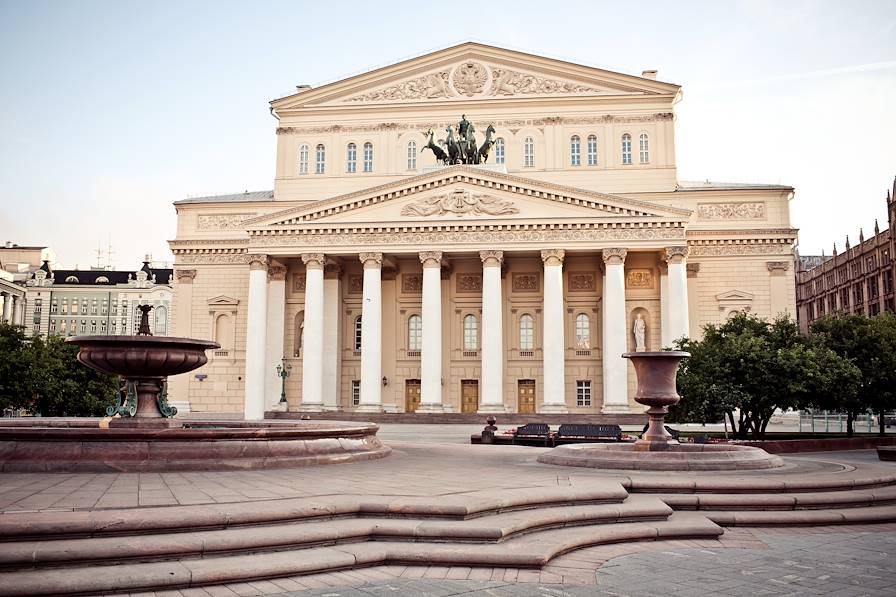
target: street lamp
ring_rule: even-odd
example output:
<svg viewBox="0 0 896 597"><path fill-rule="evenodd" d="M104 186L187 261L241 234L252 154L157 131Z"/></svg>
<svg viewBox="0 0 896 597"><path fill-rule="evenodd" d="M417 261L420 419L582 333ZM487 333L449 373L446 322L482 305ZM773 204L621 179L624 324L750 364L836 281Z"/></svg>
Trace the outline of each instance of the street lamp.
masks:
<svg viewBox="0 0 896 597"><path fill-rule="evenodd" d="M292 366L284 361L282 366L277 364L276 369L278 375L281 379L281 397L279 403L282 405L287 405L286 395L285 390L285 384L286 378L289 376Z"/></svg>

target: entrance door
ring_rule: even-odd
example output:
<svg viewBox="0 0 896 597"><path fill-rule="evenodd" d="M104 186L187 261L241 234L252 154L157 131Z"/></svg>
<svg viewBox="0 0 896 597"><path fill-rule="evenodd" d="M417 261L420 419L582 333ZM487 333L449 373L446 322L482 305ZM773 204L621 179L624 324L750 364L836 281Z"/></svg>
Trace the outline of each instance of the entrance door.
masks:
<svg viewBox="0 0 896 597"><path fill-rule="evenodd" d="M411 413L416 411L420 404L421 398L421 381L418 379L409 379L405 381L406 387L406 408L405 412Z"/></svg>
<svg viewBox="0 0 896 597"><path fill-rule="evenodd" d="M462 413L476 413L478 410L479 399L478 380L461 380Z"/></svg>
<svg viewBox="0 0 896 597"><path fill-rule="evenodd" d="M535 414L535 380L518 380L518 413L523 414Z"/></svg>

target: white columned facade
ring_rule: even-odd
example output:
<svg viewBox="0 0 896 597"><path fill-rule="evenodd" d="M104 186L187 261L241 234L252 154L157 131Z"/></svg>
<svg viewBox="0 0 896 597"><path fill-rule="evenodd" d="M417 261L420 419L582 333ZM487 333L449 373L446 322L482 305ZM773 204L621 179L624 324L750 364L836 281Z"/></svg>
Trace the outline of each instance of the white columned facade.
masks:
<svg viewBox="0 0 896 597"><path fill-rule="evenodd" d="M565 351L563 274L562 270L565 251L561 249L541 250L544 267L543 361L544 399L541 412L552 413L568 413L565 397Z"/></svg>
<svg viewBox="0 0 896 597"><path fill-rule="evenodd" d="M282 385L282 381L278 375L276 366L284 364L283 342L285 333L285 305L286 295L285 282L287 270L286 266L270 264L268 268L266 348L265 370L266 409L279 408Z"/></svg>
<svg viewBox="0 0 896 597"><path fill-rule="evenodd" d="M335 411L340 409L341 351L341 324L340 307L341 303L340 286L341 266L337 263L332 261L324 265L324 270L323 345L323 386L322 393L323 411Z"/></svg>
<svg viewBox="0 0 896 597"><path fill-rule="evenodd" d="M688 246L677 246L665 248L665 259L668 265L669 313L669 346L676 340L684 336L689 336L689 309L687 285L687 278L686 259L688 252Z"/></svg>
<svg viewBox="0 0 896 597"><path fill-rule="evenodd" d="M356 410L364 412L382 412L382 288L381 280L382 260L382 253L360 253L359 257L364 269L363 276L361 353L361 369L360 402Z"/></svg>
<svg viewBox="0 0 896 597"><path fill-rule="evenodd" d="M324 254L320 253L301 254L306 270L304 305L304 320L302 358L302 397L300 409L310 411L322 411L324 333Z"/></svg>
<svg viewBox="0 0 896 597"><path fill-rule="evenodd" d="M267 275L268 255L247 255L250 270L249 277L244 385L244 416L246 420L260 420L264 418L265 402L265 360L267 317Z"/></svg>
<svg viewBox="0 0 896 597"><path fill-rule="evenodd" d="M13 303L12 324L20 326L24 325L24 310L25 304L24 299L25 298L13 295Z"/></svg>
<svg viewBox="0 0 896 597"><path fill-rule="evenodd" d="M602 304L603 326L603 348L602 352L603 374L603 413L629 413L627 393L627 362L621 355L626 352L627 328L624 277L624 264L627 253L625 248L611 248L602 250L602 256L605 266Z"/></svg>
<svg viewBox="0 0 896 597"><path fill-rule="evenodd" d="M669 280L667 263L663 262L659 264L660 276L661 331L660 336L660 348L671 346L672 341L672 337L670 333L670 313L669 290Z"/></svg>
<svg viewBox="0 0 896 597"><path fill-rule="evenodd" d="M421 358L421 402L417 410L419 412L442 412L442 341L441 268L442 252L438 251L419 252L423 270L422 293L422 335Z"/></svg>
<svg viewBox="0 0 896 597"><path fill-rule="evenodd" d="M481 369L482 390L479 411L483 413L505 412L503 380L504 359L503 338L503 321L501 271L503 260L503 251L493 250L479 251L483 265L482 290Z"/></svg>

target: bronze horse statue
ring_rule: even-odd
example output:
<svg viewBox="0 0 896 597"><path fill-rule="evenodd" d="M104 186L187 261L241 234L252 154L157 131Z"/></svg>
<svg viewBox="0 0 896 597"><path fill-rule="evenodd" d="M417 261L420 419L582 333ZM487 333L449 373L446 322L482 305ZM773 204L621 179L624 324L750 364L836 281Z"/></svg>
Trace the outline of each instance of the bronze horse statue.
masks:
<svg viewBox="0 0 896 597"><path fill-rule="evenodd" d="M454 129L450 126L445 129L448 135L445 141L448 153L450 159L449 164L453 165L454 164L461 163L460 157L461 153L460 147L454 137Z"/></svg>
<svg viewBox="0 0 896 597"><path fill-rule="evenodd" d="M471 122L467 128L466 133L464 154L465 158L464 163L469 164L479 164L479 159L475 136L475 130L474 126Z"/></svg>
<svg viewBox="0 0 896 597"><path fill-rule="evenodd" d="M486 137L484 142L478 150L477 160L476 163L485 163L489 155L491 149L495 142L492 136L495 132L493 125L489 125L486 131Z"/></svg>
<svg viewBox="0 0 896 597"><path fill-rule="evenodd" d="M437 161L443 164L448 164L448 156L442 148L434 142L434 132L431 128L423 135L428 137L427 143L421 150L421 152L429 147Z"/></svg>

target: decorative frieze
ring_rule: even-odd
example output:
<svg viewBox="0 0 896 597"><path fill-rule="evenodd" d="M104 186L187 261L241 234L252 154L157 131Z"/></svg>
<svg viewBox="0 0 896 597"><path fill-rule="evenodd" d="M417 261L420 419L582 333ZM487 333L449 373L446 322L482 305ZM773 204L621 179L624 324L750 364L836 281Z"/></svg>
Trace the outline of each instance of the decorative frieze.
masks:
<svg viewBox="0 0 896 597"><path fill-rule="evenodd" d="M592 292L596 291L596 277L594 273L588 272L569 272L568 277L568 288L569 292Z"/></svg>
<svg viewBox="0 0 896 597"><path fill-rule="evenodd" d="M493 81L490 91L491 95L500 96L527 95L576 94L588 93L595 94L601 92L598 89L584 85L546 78L505 68L496 68L492 68Z"/></svg>
<svg viewBox="0 0 896 597"><path fill-rule="evenodd" d="M469 274L461 273L456 276L456 291L459 293L478 293L482 291L482 274Z"/></svg>
<svg viewBox="0 0 896 597"><path fill-rule="evenodd" d="M449 89L449 71L439 71L395 84L385 88L349 98L345 101L354 102L377 102L388 101L421 100L451 97L453 95Z"/></svg>
<svg viewBox="0 0 896 597"><path fill-rule="evenodd" d="M628 289L654 289L654 278L652 270L648 269L631 269L626 272L625 284Z"/></svg>
<svg viewBox="0 0 896 597"><path fill-rule="evenodd" d="M791 246L780 243L755 243L751 244L739 243L726 243L722 244L698 245L690 245L690 256L726 256L749 255L765 255L786 254L792 251Z"/></svg>
<svg viewBox="0 0 896 597"><path fill-rule="evenodd" d="M196 230L211 230L234 229L239 228L243 222L256 216L256 213L234 213L230 214L198 214L197 221Z"/></svg>
<svg viewBox="0 0 896 597"><path fill-rule="evenodd" d="M519 209L513 206L512 202L499 199L489 195L471 192L464 189L456 189L448 193L444 193L422 199L404 206L401 212L401 216L418 216L422 217L448 215L453 215L460 217L468 215L506 215L519 213Z"/></svg>
<svg viewBox="0 0 896 597"><path fill-rule="evenodd" d="M533 272L531 273L516 273L512 274L512 288L514 292L527 293L536 293L540 291L540 282L541 274Z"/></svg>
<svg viewBox="0 0 896 597"><path fill-rule="evenodd" d="M702 203L697 205L697 214L699 219L714 220L740 220L763 219L765 216L765 202L732 202L730 203Z"/></svg>
<svg viewBox="0 0 896 597"><path fill-rule="evenodd" d="M422 274L416 273L407 273L401 275L402 284L401 287L404 294L422 294L422 288L423 278Z"/></svg>

